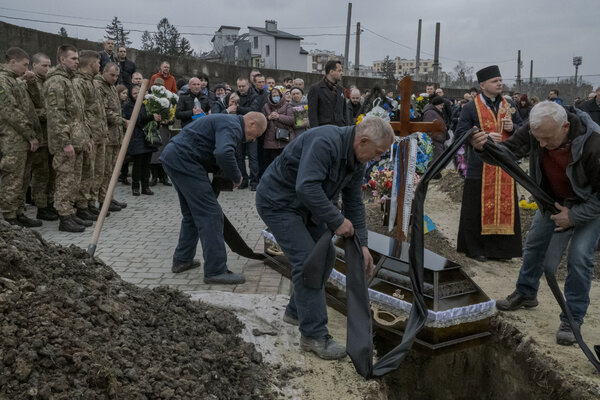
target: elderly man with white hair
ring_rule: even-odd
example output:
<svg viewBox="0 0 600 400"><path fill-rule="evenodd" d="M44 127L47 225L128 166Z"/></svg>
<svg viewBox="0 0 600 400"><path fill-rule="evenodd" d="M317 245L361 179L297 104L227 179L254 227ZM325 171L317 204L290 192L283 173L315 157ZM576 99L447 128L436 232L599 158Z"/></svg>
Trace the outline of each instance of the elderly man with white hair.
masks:
<svg viewBox="0 0 600 400"><path fill-rule="evenodd" d="M394 133L389 123L377 117L367 117L357 126L341 127L326 125L310 129L291 142L266 170L257 188L256 201L257 211L270 230L291 264L294 289L283 318L285 322L298 326L301 334L300 344L301 350L313 352L323 359L339 359L345 357L346 351L344 347L333 340L327 329L327 313L324 287L314 288L307 286L303 280L304 262L320 237L329 230L340 236L350 237L356 234L362 246L366 273L372 273L373 260L368 250L365 208L362 199L362 180L364 173L364 163L373 159L378 159L390 146L394 139ZM332 202L342 193L343 213Z"/></svg>
<svg viewBox="0 0 600 400"><path fill-rule="evenodd" d="M508 311L538 306L537 295L540 279L544 270L544 259L554 232L573 229L567 260L568 271L564 290L567 304L577 324L582 325L589 303L589 293L594 272L594 251L600 235L600 128L586 113L576 110L577 114L567 113L563 107L551 101L543 101L531 109L529 122L521 127L507 140L498 144L510 150L516 159L529 155L531 176L555 201L560 213L553 215L537 210L528 234L523 253L523 260L515 291L506 298L497 302L497 308ZM575 343L575 337L565 315L560 315L561 324L555 338L558 344L569 345ZM488 135L484 132L479 131L471 137L471 143L475 149L481 151ZM484 152L479 155L486 161Z"/></svg>

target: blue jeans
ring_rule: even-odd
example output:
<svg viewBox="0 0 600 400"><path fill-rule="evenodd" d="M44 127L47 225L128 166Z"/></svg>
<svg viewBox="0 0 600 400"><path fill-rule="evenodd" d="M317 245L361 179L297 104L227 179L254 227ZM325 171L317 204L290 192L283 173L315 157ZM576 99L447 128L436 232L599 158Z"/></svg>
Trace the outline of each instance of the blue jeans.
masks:
<svg viewBox="0 0 600 400"><path fill-rule="evenodd" d="M600 236L600 217L587 223L573 228L567 259L567 268L568 272L564 287L564 292L567 304L577 322L582 324L589 305L589 293L594 271L594 250ZM555 224L550 218L549 214L543 214L537 210L528 234L523 254L523 261L516 287L516 291L527 297L536 297L541 277L544 271L544 260L555 229ZM567 322L566 316L561 314L561 320Z"/></svg>
<svg viewBox="0 0 600 400"><path fill-rule="evenodd" d="M196 253L198 239L201 243L204 257L204 276L209 277L227 272L227 257L223 234L224 219L222 210L214 194L206 171L203 166L195 163L186 163L187 170L183 172L179 168L173 169L168 156L163 158L163 168L170 178L178 194L182 216L179 240L173 256L173 262L184 263L192 261Z"/></svg>
<svg viewBox="0 0 600 400"><path fill-rule="evenodd" d="M275 209L264 201L260 194L256 194L256 204L259 215L267 225L291 264L294 289L285 313L293 317L297 317L299 322L299 330L304 337L321 339L328 334L327 324L328 320L326 304L325 288L313 289L304 286L302 274L304 262L312 250L316 242L327 229L326 224L318 225L306 224L302 217L292 210Z"/></svg>
<svg viewBox="0 0 600 400"><path fill-rule="evenodd" d="M249 183L257 185L259 180L259 167L257 149L257 142L256 141L252 142L248 142L242 143L237 147L236 154L237 163L242 175L244 181L248 181L249 178ZM249 162L250 176L248 174L245 163L245 157L247 154Z"/></svg>

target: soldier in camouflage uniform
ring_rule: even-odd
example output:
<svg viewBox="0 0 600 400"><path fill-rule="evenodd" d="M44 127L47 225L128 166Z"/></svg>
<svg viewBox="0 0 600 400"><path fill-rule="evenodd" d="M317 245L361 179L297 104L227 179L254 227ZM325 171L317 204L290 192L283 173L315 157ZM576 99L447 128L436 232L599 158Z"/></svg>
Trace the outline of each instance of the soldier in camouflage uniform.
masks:
<svg viewBox="0 0 600 400"><path fill-rule="evenodd" d="M25 185L29 187L29 180L31 183L31 193L33 201L38 210L36 218L43 220L53 221L58 219L58 214L53 206L54 189L55 175L52 166L52 160L48 150L47 137L46 111L43 96L43 84L51 65L51 61L49 57L42 53L37 53L32 56L32 70L35 75L34 79L27 81L27 90L33 102L41 127L42 133L38 150L32 154L31 174L26 174L25 179Z"/></svg>
<svg viewBox="0 0 600 400"><path fill-rule="evenodd" d="M49 150L53 157L53 167L56 172L56 184L54 200L54 205L58 212L60 220L59 230L71 232L83 232L86 226L93 225L90 221L80 219L75 214L73 206L81 178L83 155L83 151L91 151L92 144L91 135L85 124L83 105L83 100L73 86L72 79L79 63L77 49L69 44L58 47L57 55L58 65L51 69L44 84L44 97L47 113L48 139Z"/></svg>
<svg viewBox="0 0 600 400"><path fill-rule="evenodd" d="M81 182L75 204L77 209L76 215L80 218L87 220L97 220L97 209L95 205L97 199L99 184L104 176L104 153L107 140L107 123L103 98L94 81L94 76L99 73L100 59L98 52L86 50L79 53L80 64L79 69L72 82L84 101L84 108L85 122L92 135L93 149L89 154L84 152Z"/></svg>
<svg viewBox="0 0 600 400"><path fill-rule="evenodd" d="M115 85L119 75L120 70L118 65L114 63L107 63L102 74L95 77L98 87L103 98L107 121L108 131L108 143L106 147L104 178L98 194L98 198L100 205L104 202L112 175L113 170L117 160L123 137L123 129L126 125L126 120L122 117L120 100ZM109 211L119 211L128 205L113 199L109 206Z"/></svg>
<svg viewBox="0 0 600 400"><path fill-rule="evenodd" d="M4 219L11 224L27 227L36 227L42 225L41 221L28 218L24 215L25 193L27 188L24 184L25 175L30 173L31 161L31 152L35 152L40 144L37 136L41 137L41 127L33 104L26 90L26 83L19 78L23 77L29 79L33 78L33 73L28 70L30 56L25 51L19 48L13 47L6 50L6 64L0 66L0 151L2 155L0 162L0 206Z"/></svg>

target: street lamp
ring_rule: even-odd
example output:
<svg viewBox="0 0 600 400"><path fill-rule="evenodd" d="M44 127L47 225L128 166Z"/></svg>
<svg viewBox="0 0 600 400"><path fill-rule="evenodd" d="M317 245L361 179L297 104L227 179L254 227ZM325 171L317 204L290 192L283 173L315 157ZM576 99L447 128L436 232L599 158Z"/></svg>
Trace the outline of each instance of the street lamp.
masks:
<svg viewBox="0 0 600 400"><path fill-rule="evenodd" d="M577 82L578 73L578 68L582 63L582 56L575 56L577 57L573 57L573 64L575 67L575 84L577 87L578 81Z"/></svg>

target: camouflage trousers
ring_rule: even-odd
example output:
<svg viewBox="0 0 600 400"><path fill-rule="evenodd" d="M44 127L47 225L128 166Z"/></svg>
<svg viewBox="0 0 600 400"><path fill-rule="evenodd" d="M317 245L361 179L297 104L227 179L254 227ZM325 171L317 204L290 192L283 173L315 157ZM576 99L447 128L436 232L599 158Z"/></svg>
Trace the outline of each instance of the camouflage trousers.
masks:
<svg viewBox="0 0 600 400"><path fill-rule="evenodd" d="M82 172L83 152L76 149L74 157L69 157L62 151L55 153L53 159L53 167L56 173L56 181L54 199L54 206L60 216L68 216L74 214L73 204L76 198L80 184Z"/></svg>
<svg viewBox="0 0 600 400"><path fill-rule="evenodd" d="M82 152L82 165L81 178L76 196L75 205L77 209L87 209L88 205L92 198L91 193L92 187L96 172L95 171L95 155L96 157L95 148L91 152L85 151Z"/></svg>
<svg viewBox="0 0 600 400"><path fill-rule="evenodd" d="M98 202L103 203L105 198L107 194L108 188L112 175L118 156L120 150L120 146L108 145L107 144L105 154L105 159L104 178L101 185L98 196Z"/></svg>
<svg viewBox="0 0 600 400"><path fill-rule="evenodd" d="M37 208L45 208L54 202L55 180L56 175L52 166L52 157L49 153L48 147L44 146L39 148L36 152L31 153L31 174L25 174L25 187L31 186L31 195L34 203Z"/></svg>
<svg viewBox="0 0 600 400"><path fill-rule="evenodd" d="M106 144L94 143L95 160L94 167L94 177L92 182L90 194L90 198L88 201L88 206L95 206L99 198L99 192L103 182L104 178L105 168Z"/></svg>
<svg viewBox="0 0 600 400"><path fill-rule="evenodd" d="M31 170L31 153L28 151L14 152L3 154L0 164L0 206L4 219L15 219L17 215L24 213L25 201L25 195L27 188L25 185L25 176L30 174Z"/></svg>

